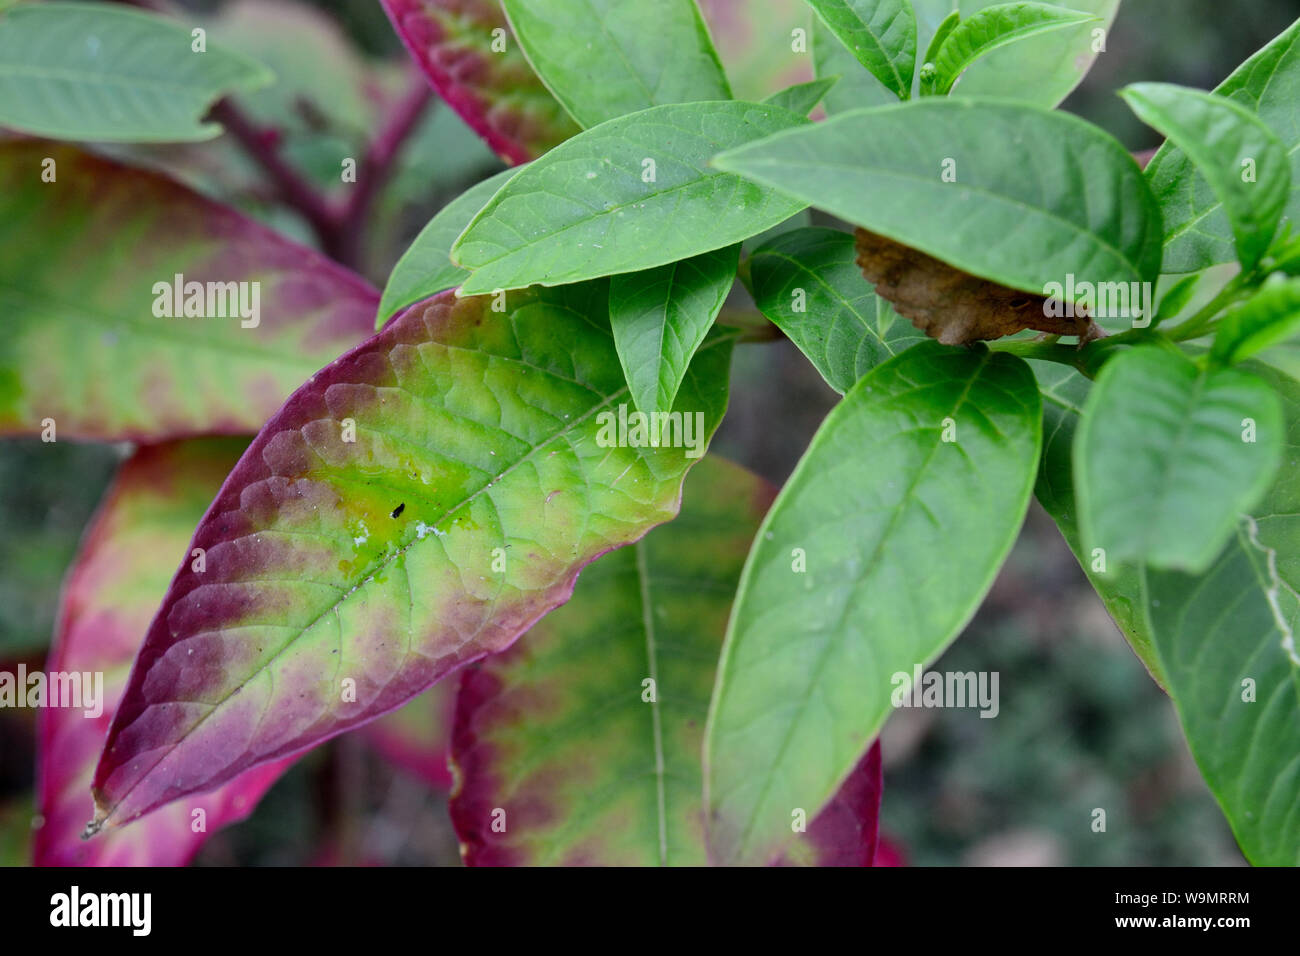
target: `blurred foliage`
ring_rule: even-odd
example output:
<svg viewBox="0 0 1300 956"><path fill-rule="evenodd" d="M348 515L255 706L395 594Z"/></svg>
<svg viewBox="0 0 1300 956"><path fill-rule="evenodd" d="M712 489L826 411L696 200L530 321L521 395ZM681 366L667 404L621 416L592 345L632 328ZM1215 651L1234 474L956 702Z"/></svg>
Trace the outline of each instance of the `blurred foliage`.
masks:
<svg viewBox="0 0 1300 956"><path fill-rule="evenodd" d="M974 710L900 710L886 729L883 828L912 863L1208 864L1242 862L1228 829L1187 754L1170 705L1119 636L1051 522L1037 510L981 613L933 670L999 671L1001 714L987 721ZM340 156L359 156L380 115L380 101L399 95L410 75L400 46L378 3L332 0L297 5L288 15L302 22L290 43L258 26L277 6L269 0L225 4L212 0L191 0L178 6L209 16L225 11L223 41L264 59L285 81L244 105L260 122L280 128L284 153L324 186L338 185ZM354 736L347 735L304 756L269 793L248 821L214 836L199 856L200 865L345 863L452 866L459 861L442 794L385 763ZM21 658L38 667L53 630L58 590L81 533L121 457L118 448L4 439L0 451L0 667ZM1295 0L1125 0L1103 56L1065 105L1115 133L1132 149L1155 146L1159 137L1136 121L1113 91L1132 80L1160 80L1210 88L1299 14ZM788 341L737 350L731 408L714 448L778 483L785 479L836 397ZM375 209L367 273L378 283L431 214L466 187L502 167L450 109L434 103ZM309 243L302 220L270 202L256 172L227 137L199 146L128 149L135 160L155 165ZM29 832L34 726L29 712L0 713L0 866L22 860ZM1092 810L1107 812L1107 832L1092 832Z"/></svg>

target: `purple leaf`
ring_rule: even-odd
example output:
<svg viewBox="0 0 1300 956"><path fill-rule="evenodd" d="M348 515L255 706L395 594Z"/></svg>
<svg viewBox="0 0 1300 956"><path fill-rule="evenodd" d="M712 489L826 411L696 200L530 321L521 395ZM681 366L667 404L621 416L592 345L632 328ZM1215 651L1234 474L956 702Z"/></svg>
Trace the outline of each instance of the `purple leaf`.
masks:
<svg viewBox="0 0 1300 956"><path fill-rule="evenodd" d="M399 37L424 72L434 90L511 166L534 159L580 130L536 76L515 39L500 5L492 0L380 0Z"/></svg>
<svg viewBox="0 0 1300 956"><path fill-rule="evenodd" d="M203 509L246 444L243 440L215 439L144 447L125 463L87 533L64 586L59 622L45 674L80 675L81 707L43 707L39 713L39 811L44 822L35 835L32 858L37 865L67 866L184 865L213 831L245 817L285 768L286 762L269 763L235 779L219 789L164 808L133 825L87 842L79 837L93 810L90 788L96 758L126 684L129 667L157 603ZM102 697L92 693L98 679L85 675L100 675Z"/></svg>
<svg viewBox="0 0 1300 956"><path fill-rule="evenodd" d="M95 775L97 821L114 827L179 797L213 788L254 766L296 753L390 711L457 668L508 646L543 614L568 599L577 572L598 555L634 540L677 513L683 476L716 427L725 407L731 337L716 335L697 352L675 406L696 437L693 447L650 447L627 432L619 442L610 421L629 399L608 322L606 282L510 292L500 313L491 308L497 297L461 298L446 292L401 314L371 339L312 377L267 424L228 477L191 542L207 554L204 571L181 567L151 625Z"/></svg>

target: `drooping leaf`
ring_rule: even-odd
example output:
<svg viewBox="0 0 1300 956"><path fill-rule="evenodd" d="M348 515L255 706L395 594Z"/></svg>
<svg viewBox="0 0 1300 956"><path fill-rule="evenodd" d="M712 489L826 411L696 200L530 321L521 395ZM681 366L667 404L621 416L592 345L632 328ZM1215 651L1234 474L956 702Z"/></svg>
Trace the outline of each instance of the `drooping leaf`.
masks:
<svg viewBox="0 0 1300 956"><path fill-rule="evenodd" d="M925 337L876 296L856 265L853 235L837 230L811 226L782 234L756 249L749 260L752 289L756 305L809 359L831 387L843 395L866 372Z"/></svg>
<svg viewBox="0 0 1300 956"><path fill-rule="evenodd" d="M806 0L830 31L874 77L900 100L907 100L911 95L917 48L917 28L915 16L909 0Z"/></svg>
<svg viewBox="0 0 1300 956"><path fill-rule="evenodd" d="M577 132L578 128L532 70L513 36L501 7L492 0L380 0L395 31L440 96L507 162L515 165L536 158Z"/></svg>
<svg viewBox="0 0 1300 956"><path fill-rule="evenodd" d="M781 88L812 79L812 70L807 58L808 28L811 15L804 0L765 0L761 5L749 0L697 0L723 63L735 98L747 101L760 101Z"/></svg>
<svg viewBox="0 0 1300 956"><path fill-rule="evenodd" d="M437 684L397 710L363 727L359 732L385 758L440 791L450 790L453 782L449 766L451 734L456 701L456 681L448 680Z"/></svg>
<svg viewBox="0 0 1300 956"><path fill-rule="evenodd" d="M710 456L688 477L681 515L632 546L606 556L583 573L570 603L536 625L523 642L463 672L453 749L459 783L450 808L469 865L704 865L707 861L703 829L700 758L707 704L730 603L750 542L773 493L766 483L736 466ZM793 861L823 865L870 865L880 794L878 745L792 852Z"/></svg>
<svg viewBox="0 0 1300 956"><path fill-rule="evenodd" d="M1099 19L1091 14L1036 2L1014 2L990 6L955 24L927 62L929 68L922 69L921 92L930 95L947 95L964 72L980 58L1000 48L1037 35Z"/></svg>
<svg viewBox="0 0 1300 956"><path fill-rule="evenodd" d="M580 126L587 128L613 118L658 105L732 98L730 89L706 27L694 0L658 0L654 4L629 3L618 0L501 0L516 37L536 72Z"/></svg>
<svg viewBox="0 0 1300 956"><path fill-rule="evenodd" d="M369 334L378 294L354 273L163 177L96 158L66 145L29 141L0 144L0 312L7 328L0 340L0 433L39 433L44 419L54 419L58 437L153 441L194 434L255 432L302 380ZM201 315L174 314L177 275L186 301L197 282ZM54 170L55 181L41 181L44 169ZM236 309L241 300L250 319Z"/></svg>
<svg viewBox="0 0 1300 956"><path fill-rule="evenodd" d="M376 316L376 328L381 328L386 321L401 309L444 290L458 286L469 276L469 272L453 264L449 258L452 245L468 224L498 190L516 174L517 169L508 169L477 184L449 203L428 222L394 266L383 292Z"/></svg>
<svg viewBox="0 0 1300 956"><path fill-rule="evenodd" d="M164 808L131 826L88 842L79 838L93 811L89 785L105 734L126 686L129 667L179 558L186 564L199 559L184 550L193 528L247 442L241 439L211 439L145 446L125 463L88 532L65 583L59 626L45 671L66 676L82 692L79 706L43 707L39 714L39 812L43 821L33 840L33 861L38 865L77 866L185 865L211 833L246 816L288 764L284 761L266 764L237 777L219 789Z"/></svg>
<svg viewBox="0 0 1300 956"><path fill-rule="evenodd" d="M1300 279L1290 279L1267 284L1253 296L1225 316L1221 322L1212 349L1212 358L1225 364L1238 362L1288 340L1300 332Z"/></svg>
<svg viewBox="0 0 1300 956"><path fill-rule="evenodd" d="M1193 159L1176 142L1166 141L1145 169L1163 211L1166 232L1164 271L1172 273L1196 272L1215 264L1237 259L1232 223L1220 196ZM1300 96L1300 19L1286 30L1242 64L1214 91L1215 95L1229 99L1256 115L1283 143L1289 162L1292 183L1300 183L1300 117L1294 107ZM1293 224L1300 216L1300 189L1285 198L1284 217Z"/></svg>
<svg viewBox="0 0 1300 956"><path fill-rule="evenodd" d="M1287 202L1291 184L1291 170L1285 147L1273 132L1248 109L1226 98L1165 83L1141 83L1128 86L1120 94L1143 122L1159 130L1186 153L1214 190L1230 223L1235 241L1237 257L1246 269L1254 268L1270 245ZM1177 206L1185 200L1182 192L1162 191L1159 196L1166 221L1178 221Z"/></svg>
<svg viewBox="0 0 1300 956"><path fill-rule="evenodd" d="M605 282L513 294L498 313L489 298L462 298L448 291L409 310L376 335L311 378L266 425L228 478L197 531L192 546L206 549L206 573L178 572L146 637L95 776L98 818L113 827L179 797L218 785L246 769L302 750L393 709L463 664L507 647L538 618L568 598L576 572L597 555L635 539L676 512L681 478L716 426L725 405L730 337L719 336L699 350L677 399L682 428L661 431L659 448L640 430L620 427L627 394L607 323Z"/></svg>
<svg viewBox="0 0 1300 956"><path fill-rule="evenodd" d="M213 45L195 51L190 29L150 13L102 4L60 3L22 6L0 15L0 125L35 135L77 140L156 142L202 140L217 136L221 126L201 121L209 106L223 95L260 88L274 80L270 72L250 59Z"/></svg>
<svg viewBox="0 0 1300 956"><path fill-rule="evenodd" d="M1050 108L1060 104L1082 80L1106 45L1107 34L1120 7L1120 0L1061 0L1049 6L1095 15L1099 20L1082 22L1022 39L1012 45L991 51L977 59L962 76L960 92L965 96L1010 98L1027 104ZM964 19L972 19L983 10L1002 3L996 0L913 0L921 28L920 36L923 40L933 32L956 6Z"/></svg>
<svg viewBox="0 0 1300 956"><path fill-rule="evenodd" d="M1055 363L1031 361L1043 399L1043 447L1035 494L1038 501L1056 523L1063 537L1121 632L1154 680L1163 688L1166 683L1147 620L1146 607L1149 601L1141 568L1132 564L1107 563L1105 553L1084 551L1080 543L1073 468L1073 450L1076 431L1092 382L1070 367Z"/></svg>
<svg viewBox="0 0 1300 956"><path fill-rule="evenodd" d="M1152 281L1160 270L1160 213L1138 166L1119 143L1098 128L1069 115L1011 103L931 98L835 116L824 122L786 131L717 156L714 165L776 189L969 273L1014 288L1042 295L1050 283L1064 284L1068 274L1090 283Z"/></svg>
<svg viewBox="0 0 1300 956"><path fill-rule="evenodd" d="M792 112L804 117L813 110L836 84L838 77L829 77L793 85L777 92L766 98L763 102Z"/></svg>
<svg viewBox="0 0 1300 956"><path fill-rule="evenodd" d="M710 708L705 755L707 805L711 846L721 863L763 863L781 850L796 810L814 814L834 793L891 711L892 675L934 660L970 618L1016 538L1028 501L1038 463L1041 405L1032 373L1022 361L1003 353L951 349L927 341L867 373L828 416L763 523L742 575Z"/></svg>
<svg viewBox="0 0 1300 956"><path fill-rule="evenodd" d="M1283 423L1277 398L1267 384L1249 372L1236 369L1203 370L1180 352L1146 345L1118 355L1106 364L1089 396L1074 444L1074 485L1084 551L1102 548L1109 565L1132 561L1195 573L1206 570L1231 536L1240 515L1250 509L1269 486L1279 464Z"/></svg>
<svg viewBox="0 0 1300 956"><path fill-rule="evenodd" d="M644 413L669 412L691 359L712 326L730 290L736 275L739 247L732 246L652 269L617 275L610 280L609 313L615 343L635 405Z"/></svg>
<svg viewBox="0 0 1300 956"><path fill-rule="evenodd" d="M557 147L506 184L471 223L452 249L452 260L474 272L462 287L462 294L478 294L536 284L553 285L650 268L731 245L783 221L803 208L803 204L709 166L709 160L721 151L809 121L777 107L741 102L715 102L661 106L606 122Z"/></svg>

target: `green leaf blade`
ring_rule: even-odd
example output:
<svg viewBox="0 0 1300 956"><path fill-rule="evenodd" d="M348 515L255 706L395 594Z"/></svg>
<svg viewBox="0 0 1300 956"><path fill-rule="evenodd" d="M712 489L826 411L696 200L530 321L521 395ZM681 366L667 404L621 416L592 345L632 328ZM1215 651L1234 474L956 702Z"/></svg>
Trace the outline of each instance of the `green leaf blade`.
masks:
<svg viewBox="0 0 1300 956"><path fill-rule="evenodd" d="M718 156L713 165L772 187L858 225L915 248L971 274L1040 295L1052 283L1062 284L1069 273L1093 283L1153 281L1160 270L1161 223L1154 197L1129 153L1109 135L1075 117L1010 102L933 98L837 115L814 126L786 131Z"/></svg>
<svg viewBox="0 0 1300 956"><path fill-rule="evenodd" d="M1064 9L1044 3L1016 2L988 7L953 25L933 56L934 71L922 80L922 91L937 95L947 95L964 72L979 59L999 48L1036 35L1099 19L1091 14Z"/></svg>
<svg viewBox="0 0 1300 956"><path fill-rule="evenodd" d="M793 85L777 92L766 98L762 103L784 109L801 116L805 116L815 108L838 82L838 77L831 76Z"/></svg>
<svg viewBox="0 0 1300 956"><path fill-rule="evenodd" d="M916 19L909 0L806 0L829 30L873 76L900 100L907 100L911 94L917 47Z"/></svg>
<svg viewBox="0 0 1300 956"><path fill-rule="evenodd" d="M522 48L539 76L579 125L586 128L623 115L659 105L731 98L731 90L695 0L661 0L654 4L625 3L612 0L502 0L504 8Z"/></svg>
<svg viewBox="0 0 1300 956"><path fill-rule="evenodd" d="M795 808L811 814L829 798L891 711L891 675L932 661L972 615L1013 543L1025 513L1038 461L1042 409L1032 374L1023 362L1005 354L959 350L925 342L868 373L829 415L765 520L745 568L730 622L706 734L706 772L711 845L720 863L764 863L782 848ZM942 440L948 426L955 441Z"/></svg>
<svg viewBox="0 0 1300 956"><path fill-rule="evenodd" d="M1268 487L1279 463L1283 428L1281 412L1274 392L1253 374L1231 368L1202 371L1183 355L1154 347L1141 347L1115 357L1104 367L1089 397L1075 441L1074 480L1084 550L1104 549L1108 565L1132 561L1195 573L1206 570L1234 531L1239 515L1249 510Z"/></svg>
<svg viewBox="0 0 1300 956"><path fill-rule="evenodd" d="M1167 234L1165 242L1165 272L1176 273L1196 272L1237 258L1232 224L1220 197L1187 153L1168 140L1147 165L1148 177L1164 211ZM1230 100L1250 111L1281 139L1287 153L1293 183L1300 183L1300 119L1293 105L1300 99L1300 19L1239 66L1213 93ZM1300 219L1300 191L1292 191L1286 202L1284 216L1293 223Z"/></svg>
<svg viewBox="0 0 1300 956"><path fill-rule="evenodd" d="M749 260L751 281L756 305L809 359L831 387L842 394L848 391L867 371L924 339L925 335L881 301L857 267L854 236L838 230L810 226L780 235L755 249Z"/></svg>
<svg viewBox="0 0 1300 956"><path fill-rule="evenodd" d="M224 94L258 89L274 79L266 69L244 57L216 47L194 52L189 29L149 13L98 4L63 3L19 7L0 16L0 124L31 134L77 140L133 142L172 142L211 139L221 131L217 124L201 122L209 106Z"/></svg>
<svg viewBox="0 0 1300 956"><path fill-rule="evenodd" d="M522 171L494 196L452 248L452 260L473 273L461 289L467 295L538 284L551 286L658 266L728 246L782 222L803 208L803 204L710 167L709 160L720 151L808 121L774 106L729 101L663 106L611 120L568 141Z"/></svg>
<svg viewBox="0 0 1300 956"><path fill-rule="evenodd" d="M1142 121L1162 132L1190 157L1216 194L1230 222L1239 261L1248 270L1258 264L1271 243L1287 203L1291 185L1291 170L1285 147L1275 134L1247 109L1226 98L1168 84L1146 83L1129 85L1120 94ZM1176 193L1163 193L1164 204L1182 199ZM1148 172L1149 178L1158 174L1160 168ZM1177 217L1177 210L1170 210L1170 218Z"/></svg>
<svg viewBox="0 0 1300 956"><path fill-rule="evenodd" d="M1268 283L1252 297L1230 312L1222 320L1212 348L1212 358L1225 364L1236 363L1284 342L1300 332L1300 278Z"/></svg>
<svg viewBox="0 0 1300 956"><path fill-rule="evenodd" d="M653 269L617 275L610 280L609 309L614 339L634 402L640 411L647 414L670 411L689 362L711 328L734 282L740 247L733 246Z"/></svg>

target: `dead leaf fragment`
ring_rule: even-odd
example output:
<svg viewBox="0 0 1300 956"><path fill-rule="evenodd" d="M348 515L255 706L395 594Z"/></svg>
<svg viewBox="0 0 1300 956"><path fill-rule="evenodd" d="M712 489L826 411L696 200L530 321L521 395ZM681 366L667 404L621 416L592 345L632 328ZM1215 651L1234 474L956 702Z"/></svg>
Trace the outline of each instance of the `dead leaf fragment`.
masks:
<svg viewBox="0 0 1300 956"><path fill-rule="evenodd" d="M1102 334L1086 314L1056 317L1046 314L1046 297L1014 289L971 275L917 250L859 227L856 231L857 262L865 277L874 284L876 292L888 301L917 328L943 344L956 345L999 338L1029 329L1060 335L1080 336L1080 346Z"/></svg>

